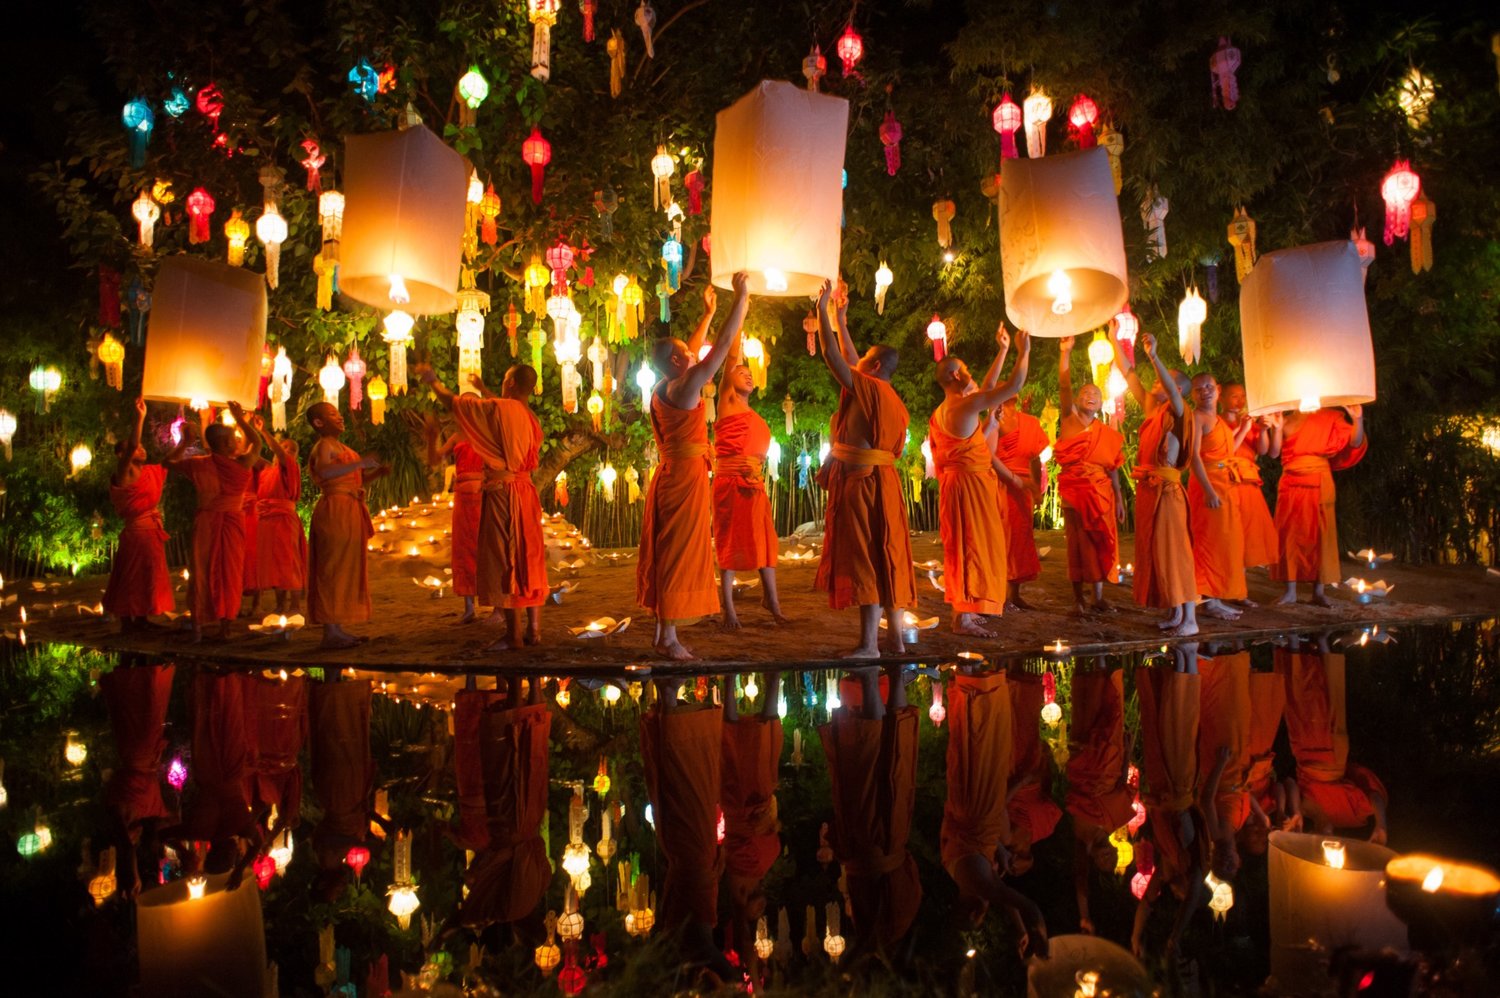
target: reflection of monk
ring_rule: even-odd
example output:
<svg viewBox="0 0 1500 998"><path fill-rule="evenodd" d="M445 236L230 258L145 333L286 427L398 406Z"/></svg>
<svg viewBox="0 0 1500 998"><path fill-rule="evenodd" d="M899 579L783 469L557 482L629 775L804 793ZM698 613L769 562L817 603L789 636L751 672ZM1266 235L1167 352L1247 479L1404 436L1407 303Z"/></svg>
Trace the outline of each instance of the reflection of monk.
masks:
<svg viewBox="0 0 1500 998"><path fill-rule="evenodd" d="M1263 855L1268 847L1268 832L1273 825L1285 830L1301 830L1300 804L1297 799L1295 781L1278 779L1275 767L1274 745L1283 721L1286 699L1286 662L1279 656L1272 672L1253 671L1248 683L1251 706L1249 744L1250 762L1246 780L1253 816L1242 828L1241 845L1252 854Z"/></svg>
<svg viewBox="0 0 1500 998"><path fill-rule="evenodd" d="M342 864L349 848L366 840L373 803L375 767L370 748L371 685L367 680L312 683L309 698L311 745L311 774L315 792L323 810L323 817L314 832L313 845L326 879L342 882Z"/></svg>
<svg viewBox="0 0 1500 998"><path fill-rule="evenodd" d="M736 940L751 938L744 935L765 912L765 897L759 885L781 852L777 800L778 768L783 745L783 729L777 710L781 675L769 673L762 712L756 717L740 718L736 696L725 699L722 745L722 776L721 799L725 823L724 855L726 879L736 916Z"/></svg>
<svg viewBox="0 0 1500 998"><path fill-rule="evenodd" d="M1053 834L1063 812L1052 797L1053 763L1050 750L1040 737L1039 716L1045 701L1043 678L1039 673L1011 672L1007 686L1011 702L1013 739L1011 753L1011 771L1008 787L1008 816L1012 835L1008 846L1011 856L1011 871L1018 876L1030 870L1034 862L1032 846Z"/></svg>
<svg viewBox="0 0 1500 998"><path fill-rule="evenodd" d="M1248 784L1251 756L1252 704L1250 690L1251 669L1249 651L1199 658L1200 690L1200 723L1197 747L1199 792L1212 840L1212 863L1219 879L1227 879L1224 871L1238 867L1236 835L1252 817L1252 805ZM1220 754L1229 753L1216 781L1212 778Z"/></svg>
<svg viewBox="0 0 1500 998"><path fill-rule="evenodd" d="M1295 603L1297 582L1313 582L1313 604L1331 606L1323 587L1339 581L1339 554L1335 508L1336 493L1331 472L1348 468L1361 461L1367 448L1361 405L1346 407L1352 423L1336 410L1322 409L1309 414L1291 413L1272 422L1270 452L1281 457L1283 469L1278 488L1276 523L1279 540L1279 556L1272 568L1272 577L1287 584L1287 591L1278 602Z"/></svg>
<svg viewBox="0 0 1500 998"><path fill-rule="evenodd" d="M1385 843L1387 835L1386 814L1389 793L1374 772L1350 760L1346 709L1344 656L1328 650L1325 639L1318 650L1291 651L1276 649L1278 664L1286 663L1286 722L1291 751L1296 764L1296 781L1307 823L1319 832L1362 827L1373 818L1372 842Z"/></svg>
<svg viewBox="0 0 1500 998"><path fill-rule="evenodd" d="M99 683L109 715L117 760L104 789L105 802L117 826L116 831L122 858L118 868L119 881L129 894L139 887L141 873L151 876L156 859L151 842L159 823L168 821L172 816L162 797L159 766L167 742L163 732L176 667L169 665L121 666L102 676ZM136 843L143 846L139 864L131 852Z"/></svg>
<svg viewBox="0 0 1500 998"><path fill-rule="evenodd" d="M861 682L841 684L842 704L818 730L827 756L833 799L832 846L842 866L853 916L855 947L890 950L907 934L916 916L923 893L918 871L908 848L915 796L918 723L916 710L907 704L904 684L892 680L887 703L880 701L878 672L873 667L861 672Z"/></svg>
<svg viewBox="0 0 1500 998"><path fill-rule="evenodd" d="M254 730L250 724L254 677L245 673L215 674L201 671L192 678L192 765L193 787L184 827L186 839L211 841L217 854L233 837L252 837L251 793L255 772Z"/></svg>
<svg viewBox="0 0 1500 998"><path fill-rule="evenodd" d="M473 753L477 748L485 822L485 844L479 848L464 877L468 892L457 915L462 924L477 928L494 922L511 923L523 919L538 907L552 874L541 829L546 814L551 714L541 699L541 682L531 681L530 703L522 705L520 679L511 679L508 699L467 690L458 695L469 697L471 712L478 712L477 743L456 745L456 751Z"/></svg>
<svg viewBox="0 0 1500 998"><path fill-rule="evenodd" d="M258 809L275 807L278 816L277 827L294 827L299 823L303 779L298 757L306 742L308 730L307 699L307 679L302 676L291 676L284 680L256 676L251 679L247 702L253 713L253 735L256 747L253 799Z"/></svg>
<svg viewBox="0 0 1500 998"><path fill-rule="evenodd" d="M1117 670L1075 668L1071 689L1071 718L1065 809L1072 818L1075 838L1074 879L1082 932L1094 933L1088 902L1088 876L1090 864L1102 873L1112 874L1116 863L1116 851L1108 836L1132 818L1132 795L1127 781L1133 738L1127 738L1124 726L1123 671Z"/></svg>

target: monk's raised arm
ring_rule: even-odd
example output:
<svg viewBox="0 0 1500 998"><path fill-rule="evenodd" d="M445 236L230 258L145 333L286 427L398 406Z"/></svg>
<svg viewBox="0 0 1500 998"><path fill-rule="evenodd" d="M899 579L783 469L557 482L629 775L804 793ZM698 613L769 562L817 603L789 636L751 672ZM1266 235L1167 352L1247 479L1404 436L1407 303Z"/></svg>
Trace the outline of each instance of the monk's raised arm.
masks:
<svg viewBox="0 0 1500 998"><path fill-rule="evenodd" d="M735 297L729 316L709 353L703 360L693 364L678 380L667 389L675 404L686 409L687 403L697 399L704 385L710 381L723 364L731 349L737 342L748 307L748 274L739 271L733 278Z"/></svg>
<svg viewBox="0 0 1500 998"><path fill-rule="evenodd" d="M1025 331L1019 331L1016 336L1018 359L1011 376L1004 384L987 389L982 389L960 399L957 404L960 413L967 415L972 414L976 415L986 409L994 409L1007 400L1016 396L1024 385L1029 368L1030 337Z"/></svg>
<svg viewBox="0 0 1500 998"><path fill-rule="evenodd" d="M1010 337L1002 319L997 330L995 339L999 348L996 355L988 369L981 385L981 390L989 390L996 385L1010 346Z"/></svg>
<svg viewBox="0 0 1500 998"><path fill-rule="evenodd" d="M687 343L688 348L691 356L696 359L701 348L706 338L716 311L716 289L710 283L701 294L704 305L704 312Z"/></svg>
<svg viewBox="0 0 1500 998"><path fill-rule="evenodd" d="M1142 408L1146 409L1147 395L1133 364L1125 354L1118 338L1118 321L1112 319L1109 325L1107 335L1113 351L1116 365L1125 376L1128 390ZM1181 412L1180 408L1176 411Z"/></svg>
<svg viewBox="0 0 1500 998"><path fill-rule="evenodd" d="M825 280L819 295L818 306L818 314L822 355L827 367L842 387L848 389L853 387L852 367L838 341L839 334L834 331L829 312L829 300L831 292L831 282Z"/></svg>
<svg viewBox="0 0 1500 998"><path fill-rule="evenodd" d="M857 366L859 358L848 323L848 289L841 277L836 290L836 314L839 334L838 345L844 359L851 368Z"/></svg>
<svg viewBox="0 0 1500 998"><path fill-rule="evenodd" d="M1184 402L1178 386L1158 354L1157 341L1151 333L1142 333L1142 344L1151 362L1159 382L1167 393L1169 403L1175 416L1181 417L1184 412ZM1140 386L1139 378L1135 378L1134 385ZM1135 377L1132 369L1131 376ZM1143 395L1144 389L1140 388Z"/></svg>
<svg viewBox="0 0 1500 998"><path fill-rule="evenodd" d="M1074 338L1070 336L1059 339L1059 406L1061 411L1065 415L1071 412L1073 407L1073 399L1070 370L1070 356L1074 343Z"/></svg>

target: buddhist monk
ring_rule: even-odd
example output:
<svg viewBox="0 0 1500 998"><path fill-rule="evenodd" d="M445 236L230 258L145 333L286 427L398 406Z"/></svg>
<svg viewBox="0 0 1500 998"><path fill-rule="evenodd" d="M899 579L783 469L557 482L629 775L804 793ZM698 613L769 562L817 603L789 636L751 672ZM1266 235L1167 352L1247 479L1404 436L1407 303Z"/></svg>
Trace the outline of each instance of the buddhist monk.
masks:
<svg viewBox="0 0 1500 998"><path fill-rule="evenodd" d="M311 683L309 694L310 744L310 773L315 794L324 815L313 832L312 843L321 870L319 896L330 900L341 892L345 879L347 850L367 841L373 809L376 770L370 746L370 724L372 689L369 681L337 681Z"/></svg>
<svg viewBox="0 0 1500 998"><path fill-rule="evenodd" d="M1007 793L1013 743L1011 703L1006 674L1002 671L983 673L966 663L957 672L948 693L947 789L940 832L940 850L944 868L959 887L959 906L977 926L992 903L1003 906L1016 933L1022 956L1046 954L1046 927L1036 904L1003 882L1011 866L1006 843L1010 838Z"/></svg>
<svg viewBox="0 0 1500 998"><path fill-rule="evenodd" d="M1286 583L1286 591L1277 603L1295 604L1297 583L1312 582L1312 604L1331 608L1324 586L1339 582L1339 560L1333 472L1357 465L1368 449L1361 405L1343 407L1348 420L1336 410L1322 409L1312 413L1290 413L1271 422L1270 454L1281 458L1283 469L1278 488L1276 523L1279 544L1277 561L1272 568L1272 578Z"/></svg>
<svg viewBox="0 0 1500 998"><path fill-rule="evenodd" d="M777 624L789 623L780 608L776 571L778 540L763 472L772 437L768 424L748 403L755 385L750 368L741 361L740 338L737 334L723 368L718 394L718 417L714 429L715 463L713 482L713 526L716 559L720 570L720 593L723 627L732 631L741 625L735 608L734 577L735 571L757 571L762 585L762 603ZM711 286L703 294L708 307L703 326L712 314Z"/></svg>
<svg viewBox="0 0 1500 998"><path fill-rule="evenodd" d="M1118 340L1116 324L1112 323L1110 339L1117 365L1124 371L1128 388L1146 413L1139 432L1137 460L1132 475L1136 485L1134 599L1139 605L1171 611L1158 625L1173 636L1185 637L1198 633L1196 614L1198 597L1189 527L1188 500L1182 481L1183 471L1197 450L1196 422L1186 417L1183 393L1189 382L1180 372L1169 371L1158 355L1156 339L1144 332L1140 342L1157 376L1149 394Z"/></svg>
<svg viewBox="0 0 1500 998"><path fill-rule="evenodd" d="M243 498L244 523L243 580L242 586L244 595L249 596L249 608L242 615L254 617L259 613L262 587L259 578L258 521L258 486L260 474L267 464L258 446L255 452L255 459L250 465ZM263 441L265 435L261 418L256 412L248 416Z"/></svg>
<svg viewBox="0 0 1500 998"><path fill-rule="evenodd" d="M1040 712L1046 702L1043 675L1033 672L1013 671L1008 674L1007 686L1011 701L1013 737L1007 806L1011 837L1007 845L1010 855L1010 872L1017 877L1023 875L1034 866L1033 846L1052 835L1063 813L1051 794L1054 766L1050 748L1040 737L1039 724Z"/></svg>
<svg viewBox="0 0 1500 998"><path fill-rule="evenodd" d="M264 823L273 812L276 817L269 829L273 838L282 828L294 828L299 824L303 782L299 756L306 743L308 731L307 678L301 674L272 679L253 675L247 694L247 705L251 713L251 734L255 746L252 802L258 820Z"/></svg>
<svg viewBox="0 0 1500 998"><path fill-rule="evenodd" d="M1197 748L1199 797L1211 843L1210 865L1219 879L1228 880L1239 867L1238 834L1254 813L1248 784L1251 761L1252 700L1250 690L1251 664L1248 650L1199 657L1200 693L1200 722ZM1212 768L1223 754L1225 758L1215 781Z"/></svg>
<svg viewBox="0 0 1500 998"><path fill-rule="evenodd" d="M886 620L890 650L898 655L905 652L899 611L916 603L916 588L903 493L894 462L904 448L909 417L905 406L889 382L900 358L895 348L875 345L859 358L841 311L839 328L835 331L829 313L832 285L824 281L818 304L822 358L841 388L839 405L830 425L831 452L818 477L829 488L825 517L825 543L814 584L828 595L832 609L860 606L861 642L844 657L865 659L879 657L878 629L882 613Z"/></svg>
<svg viewBox="0 0 1500 998"><path fill-rule="evenodd" d="M679 701L683 677L656 680L656 702L640 718L642 764L652 805L656 835L667 864L655 924L669 932L682 931L685 944L695 958L716 964L712 932L717 922L718 885L722 862L716 832L721 789L722 709L709 703ZM743 275L737 275L736 284L743 287Z"/></svg>
<svg viewBox="0 0 1500 998"><path fill-rule="evenodd" d="M161 756L167 744L164 728L176 668L172 664L144 665L122 665L103 675L98 682L107 708L117 761L104 787L104 798L111 815L121 854L132 858L119 864L118 877L122 892L131 897L141 888L143 870L148 878L155 874L156 857L152 840L159 825L169 823L174 813L164 801L161 786Z"/></svg>
<svg viewBox="0 0 1500 998"><path fill-rule="evenodd" d="M540 423L529 407L536 383L536 370L527 365L514 365L507 371L498 398L454 394L438 381L430 366L418 365L418 375L453 412L462 433L483 462L482 499L476 566L476 597L479 603L496 607L505 614L507 635L489 646L490 650L516 649L541 643L541 607L549 595L540 501L531 476L538 463L542 434ZM523 635L521 623L523 611L527 622Z"/></svg>
<svg viewBox="0 0 1500 998"><path fill-rule="evenodd" d="M995 634L981 625L981 616L1003 614L1009 579L1006 557L1006 533L998 477L991 466L992 456L981 423L981 413L1015 396L1024 384L1029 364L1030 336L1023 332L1017 334L1018 360L1011 377L1005 383L988 390L975 390L974 381L962 359L949 355L936 364L936 378L945 396L930 418L929 439L940 486L940 532L944 553L944 599L953 607L952 628L956 634L991 638Z"/></svg>
<svg viewBox="0 0 1500 998"><path fill-rule="evenodd" d="M1228 601L1248 602L1244 561L1244 530L1234 475L1235 431L1218 414L1219 384L1212 374L1205 372L1195 375L1192 382L1194 405L1193 418L1198 434L1198 446L1194 449L1189 495L1194 559L1198 591L1203 598L1199 612L1220 619L1237 619L1240 612L1224 604Z"/></svg>
<svg viewBox="0 0 1500 998"><path fill-rule="evenodd" d="M307 410L307 420L319 436L309 456L309 471L323 492L311 518L308 554L307 593L310 622L323 625L322 649L346 649L369 639L347 633L346 625L368 621L370 614L366 558L368 540L374 531L365 502L364 484L390 472L375 456L363 457L339 440L345 424L336 406L320 401Z"/></svg>
<svg viewBox="0 0 1500 998"><path fill-rule="evenodd" d="M870 666L859 670L859 684L846 684L841 705L818 730L828 762L833 801L832 847L842 867L854 925L853 951L875 948L888 954L906 936L918 912L923 892L919 873L908 848L915 800L918 726L916 709L908 705L901 673L891 675L887 701L881 702L879 670Z"/></svg>
<svg viewBox="0 0 1500 998"><path fill-rule="evenodd" d="M1053 459L1059 464L1058 490L1063 507L1069 573L1077 614L1114 611L1103 595L1104 581L1118 581L1118 524L1125 520L1118 471L1123 461L1123 436L1098 418L1103 402L1102 392L1090 382L1083 385L1074 399L1068 360L1075 340L1068 336L1060 341L1059 382L1061 417ZM1092 589L1092 601L1087 598L1085 586Z"/></svg>
<svg viewBox="0 0 1500 998"><path fill-rule="evenodd" d="M651 363L659 377L649 405L653 436L661 461L647 488L637 571L637 601L656 616L654 648L663 657L681 660L697 658L678 638L678 625L714 614L720 605L713 576L712 497L706 415L701 393L722 365L738 335L748 306L747 275L742 272L733 277L735 297L730 316L705 358L699 361L681 339L658 339L652 346Z"/></svg>
<svg viewBox="0 0 1500 998"><path fill-rule="evenodd" d="M492 923L518 923L538 908L552 875L542 828L547 812L551 714L541 696L541 682L531 679L529 699L523 701L521 679L511 678L507 697L487 696L478 712L477 742L456 749L476 754L481 779L485 839L463 877L469 892L459 905L458 920L464 925L476 929Z"/></svg>
<svg viewBox="0 0 1500 998"><path fill-rule="evenodd" d="M1246 569L1273 565L1278 559L1278 543L1276 529L1262 487L1262 477L1257 458L1268 453L1271 437L1262 420L1253 419L1246 414L1247 404L1244 387L1240 385L1226 385L1222 395L1223 416L1225 421L1235 432L1236 448L1231 460L1232 489L1238 497L1244 538L1244 562Z"/></svg>
<svg viewBox="0 0 1500 998"><path fill-rule="evenodd" d="M755 922L765 914L766 902L761 883L781 852L779 811L776 793L784 732L778 710L781 674L768 673L762 708L757 716L741 717L737 696L725 697L722 736L721 803L725 824L724 853L726 886L733 906L735 940L752 940ZM742 946L742 955L748 955L748 947Z"/></svg>
<svg viewBox="0 0 1500 998"><path fill-rule="evenodd" d="M477 566L483 493L484 460L460 430L451 434L439 445L435 432L428 440L428 464L435 467L441 464L444 457L451 454L454 460L454 480L452 488L451 555L451 581L454 594L463 597L464 607L459 623L466 624L476 620Z"/></svg>
<svg viewBox="0 0 1500 998"><path fill-rule="evenodd" d="M192 584L194 641L201 640L205 626L217 621L219 638L228 639L230 623L240 612L244 579L244 498L253 465L259 459L260 437L237 402L227 404L245 441L243 447L233 428L216 422L201 431L209 454L179 459L167 467L190 478L197 496L197 512L194 522L190 577ZM183 428L198 432L197 425L186 421Z"/></svg>
<svg viewBox="0 0 1500 998"><path fill-rule="evenodd" d="M1288 739L1296 767L1296 781L1307 828L1320 834L1340 829L1361 828L1371 822L1370 841L1383 845L1387 839L1386 809L1390 794L1374 772L1351 760L1348 734L1344 655L1332 652L1325 636L1306 644L1299 650L1276 649L1277 658L1285 664L1287 688L1286 717Z"/></svg>
<svg viewBox="0 0 1500 998"><path fill-rule="evenodd" d="M275 590L275 609L278 614L300 613L301 592L306 580L306 536L296 505L301 495L302 473L298 461L298 443L290 437L277 438L273 435L265 437L274 459L272 464L260 471L257 487L257 537L258 579L261 588Z"/></svg>
<svg viewBox="0 0 1500 998"><path fill-rule="evenodd" d="M1021 595L1021 585L1040 577L1040 560L1035 540L1034 511L1045 490L1045 472L1041 456L1051 449L1051 441L1037 418L1021 410L1016 397L1004 400L999 408L991 411L987 432L991 437L994 454L993 466L1002 486L1006 533L1006 553L1008 581L1007 609L1029 610L1034 608ZM995 335L999 349L982 386L985 391L997 384L1010 343L1009 334L1002 323Z"/></svg>
<svg viewBox="0 0 1500 998"><path fill-rule="evenodd" d="M135 419L127 439L116 445L117 464L110 483L110 500L124 522L103 600L104 611L120 619L122 634L146 628L149 615L172 612L175 604L171 580L168 573L165 549L167 537L159 505L167 471L164 464L146 464L147 454L141 442L147 407L143 398L134 402ZM177 462L188 443L187 434L164 460L167 466Z"/></svg>
<svg viewBox="0 0 1500 998"><path fill-rule="evenodd" d="M1133 797L1128 781L1134 734L1127 736L1124 721L1123 671L1105 667L1101 656L1098 668L1075 667L1071 689L1071 726L1069 730L1069 754L1066 766L1067 789L1063 806L1072 819L1074 835L1074 887L1080 918L1080 932L1092 935L1096 930L1089 913L1089 868L1113 876L1117 852L1109 836L1133 817Z"/></svg>

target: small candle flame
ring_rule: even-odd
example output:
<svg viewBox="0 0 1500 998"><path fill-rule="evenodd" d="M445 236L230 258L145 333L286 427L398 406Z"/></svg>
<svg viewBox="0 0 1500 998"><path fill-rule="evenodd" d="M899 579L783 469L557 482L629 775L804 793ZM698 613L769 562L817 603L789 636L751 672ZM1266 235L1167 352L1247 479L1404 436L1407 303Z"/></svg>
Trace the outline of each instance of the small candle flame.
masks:
<svg viewBox="0 0 1500 998"><path fill-rule="evenodd" d="M1434 866L1424 878L1421 887L1424 892L1430 893L1434 893L1440 889L1444 880L1444 874L1441 866Z"/></svg>
<svg viewBox="0 0 1500 998"><path fill-rule="evenodd" d="M1329 867L1335 869L1345 869L1346 851L1344 844L1337 840L1325 840L1321 843L1325 864Z"/></svg>
<svg viewBox="0 0 1500 998"><path fill-rule="evenodd" d="M785 292L788 287L788 281L785 273L779 269L767 268L763 271L767 292Z"/></svg>
<svg viewBox="0 0 1500 998"><path fill-rule="evenodd" d="M1308 396L1301 399L1299 406L1299 411L1305 413L1318 411L1321 407L1321 400L1319 396Z"/></svg>
<svg viewBox="0 0 1500 998"><path fill-rule="evenodd" d="M1049 278L1047 282L1047 290L1054 298L1051 309L1054 314L1061 315L1067 314L1072 311L1073 305L1072 296L1072 282L1070 276L1063 270L1056 270Z"/></svg>

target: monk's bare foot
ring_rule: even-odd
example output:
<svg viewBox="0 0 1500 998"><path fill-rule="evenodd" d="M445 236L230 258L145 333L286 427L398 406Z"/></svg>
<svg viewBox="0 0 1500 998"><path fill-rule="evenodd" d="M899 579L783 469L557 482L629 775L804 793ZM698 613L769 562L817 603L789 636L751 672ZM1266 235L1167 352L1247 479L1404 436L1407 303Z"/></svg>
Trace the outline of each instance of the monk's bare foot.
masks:
<svg viewBox="0 0 1500 998"><path fill-rule="evenodd" d="M484 647L485 652L500 652L513 650L513 646L508 635L506 637L502 637Z"/></svg>
<svg viewBox="0 0 1500 998"><path fill-rule="evenodd" d="M1073 616L1086 617L1091 614L1091 606L1084 602L1076 602L1072 612Z"/></svg>
<svg viewBox="0 0 1500 998"><path fill-rule="evenodd" d="M487 625L500 625L505 623L505 618L503 614L500 610L496 609L490 616L484 619L483 623Z"/></svg>
<svg viewBox="0 0 1500 998"><path fill-rule="evenodd" d="M1105 600L1101 598L1094 601L1091 607L1095 612L1109 614L1117 613L1116 608Z"/></svg>
<svg viewBox="0 0 1500 998"><path fill-rule="evenodd" d="M1240 613L1226 606L1217 600L1208 600L1198 606L1197 611L1199 615L1219 620L1232 621L1239 619Z"/></svg>
<svg viewBox="0 0 1500 998"><path fill-rule="evenodd" d="M735 631L741 629L741 624L736 614L732 613L726 613L721 616L719 625L721 630L728 631Z"/></svg>
<svg viewBox="0 0 1500 998"><path fill-rule="evenodd" d="M1334 605L1333 601L1324 594L1314 594L1308 601L1310 605L1317 606L1323 608L1332 608Z"/></svg>
<svg viewBox="0 0 1500 998"><path fill-rule="evenodd" d="M906 654L907 650L903 640L898 635L895 639L888 641L885 651L886 654L897 655L897 656Z"/></svg>
<svg viewBox="0 0 1500 998"><path fill-rule="evenodd" d="M953 633L966 636L986 638L995 636L995 632L986 629L979 623L979 619L976 615L964 614L955 618L952 625Z"/></svg>
<svg viewBox="0 0 1500 998"><path fill-rule="evenodd" d="M778 626L788 626L792 624L792 619L786 616L778 608L769 610L774 622Z"/></svg>
<svg viewBox="0 0 1500 998"><path fill-rule="evenodd" d="M669 642L656 644L653 649L661 656L672 660L685 661L697 660L696 656L685 646L680 641L674 640Z"/></svg>
<svg viewBox="0 0 1500 998"><path fill-rule="evenodd" d="M1255 601L1246 597L1245 599L1234 600L1230 601L1234 606L1244 609L1257 609L1260 605Z"/></svg>
<svg viewBox="0 0 1500 998"><path fill-rule="evenodd" d="M866 645L860 645L852 650L841 655L841 658L848 660L871 660L880 658L881 653L879 648Z"/></svg>
<svg viewBox="0 0 1500 998"><path fill-rule="evenodd" d="M1036 606L1018 595L1011 598L1006 605L1007 609L1026 611L1035 610Z"/></svg>
<svg viewBox="0 0 1500 998"><path fill-rule="evenodd" d="M538 646L542 644L541 634L539 629L528 629L525 634L524 643L529 646Z"/></svg>
<svg viewBox="0 0 1500 998"><path fill-rule="evenodd" d="M459 625L468 624L474 622L476 618L476 614L473 608L468 608L463 612L458 621Z"/></svg>
<svg viewBox="0 0 1500 998"><path fill-rule="evenodd" d="M1182 622L1182 616L1178 615L1173 617L1162 620L1157 623L1157 627L1163 631L1170 631L1180 626Z"/></svg>
<svg viewBox="0 0 1500 998"><path fill-rule="evenodd" d="M1292 605L1296 603L1296 598L1295 593L1288 593L1283 595L1274 601L1273 605L1282 606Z"/></svg>
<svg viewBox="0 0 1500 998"><path fill-rule="evenodd" d="M1181 623L1166 632L1167 636L1172 637L1187 637L1195 635L1199 633L1199 629L1196 623Z"/></svg>

